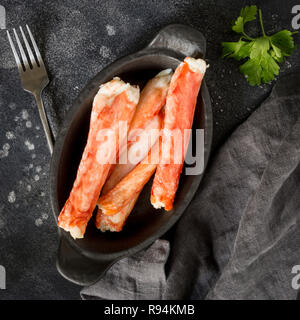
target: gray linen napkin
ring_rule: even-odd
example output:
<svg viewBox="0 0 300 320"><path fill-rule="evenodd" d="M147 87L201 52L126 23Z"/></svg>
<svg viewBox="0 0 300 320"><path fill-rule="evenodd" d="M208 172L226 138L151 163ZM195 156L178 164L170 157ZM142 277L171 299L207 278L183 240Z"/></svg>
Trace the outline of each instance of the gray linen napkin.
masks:
<svg viewBox="0 0 300 320"><path fill-rule="evenodd" d="M300 265L300 230L299 226L300 206L300 73L295 73L279 79L270 96L231 136L211 161L197 195L177 225L171 245L170 255L167 241L159 240L147 250L116 263L103 279L93 286L83 289L81 293L83 298L117 299L289 299L296 299L297 291L293 289L291 283L294 276L291 272L294 265Z"/></svg>
<svg viewBox="0 0 300 320"><path fill-rule="evenodd" d="M85 288L81 291L81 297L84 299L98 299L96 298L112 300L141 300L154 299L152 300L162 299L162 294L166 285L166 280L164 266L169 254L169 242L165 240L157 240L148 248L128 258L125 258L114 264L107 272L105 277L92 286Z"/></svg>

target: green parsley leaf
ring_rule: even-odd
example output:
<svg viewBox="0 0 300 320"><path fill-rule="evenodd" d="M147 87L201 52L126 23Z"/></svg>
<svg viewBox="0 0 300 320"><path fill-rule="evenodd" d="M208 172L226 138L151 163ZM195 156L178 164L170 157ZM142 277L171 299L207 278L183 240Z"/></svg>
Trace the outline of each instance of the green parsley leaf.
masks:
<svg viewBox="0 0 300 320"><path fill-rule="evenodd" d="M279 75L279 66L269 53L260 56L252 59L247 60L244 64L240 66L240 70L245 76L250 85L260 85L262 80L265 84L273 80L275 75Z"/></svg>
<svg viewBox="0 0 300 320"><path fill-rule="evenodd" d="M232 26L232 30L236 32L237 33L243 33L244 31L244 23L245 23L242 17L238 17L238 19L236 20L234 25Z"/></svg>
<svg viewBox="0 0 300 320"><path fill-rule="evenodd" d="M222 58L226 58L225 57L229 58L233 58L237 60L240 60L245 58L249 56L250 52L250 47L251 49L252 43L250 46L250 43L245 41L239 40L241 41L235 42L224 42L222 43L223 47Z"/></svg>
<svg viewBox="0 0 300 320"><path fill-rule="evenodd" d="M266 53L266 54L262 56L260 63L262 68L262 78L264 83L267 83L273 80L275 75L277 76L279 73L280 67L270 54Z"/></svg>
<svg viewBox="0 0 300 320"><path fill-rule="evenodd" d="M280 68L278 64L279 63L284 61L284 57L291 55L295 48L293 36L296 32L292 32L288 30L283 30L271 36L266 36L263 25L261 10L259 10L259 17L263 35L257 38L250 38L245 32L244 27L245 23L255 20L257 15L257 6L247 6L242 9L239 16L234 23L232 30L243 35L241 37L238 42L222 42L222 58L232 58L239 61L244 59L248 59L240 66L240 72L245 75L247 80L250 85L260 85L262 82L267 83L273 80L279 73Z"/></svg>
<svg viewBox="0 0 300 320"><path fill-rule="evenodd" d="M288 30L283 30L269 37L270 40L272 45L277 47L282 53L284 56L288 56L291 55L291 54L295 48L295 46L292 32Z"/></svg>
<svg viewBox="0 0 300 320"><path fill-rule="evenodd" d="M259 37L253 41L253 43L250 54L250 58L252 59L259 58L267 53L268 53L269 47L270 47L270 43L268 39L263 37Z"/></svg>
<svg viewBox="0 0 300 320"><path fill-rule="evenodd" d="M261 77L262 69L260 64L259 59L249 59L249 60L244 63L244 64L240 66L240 70L245 76L250 85L259 85L261 82Z"/></svg>
<svg viewBox="0 0 300 320"><path fill-rule="evenodd" d="M257 9L258 8L254 5L250 6L246 6L246 7L241 9L240 15L235 22L232 28L232 30L238 33L243 33L244 31L244 25L245 23L256 19Z"/></svg>

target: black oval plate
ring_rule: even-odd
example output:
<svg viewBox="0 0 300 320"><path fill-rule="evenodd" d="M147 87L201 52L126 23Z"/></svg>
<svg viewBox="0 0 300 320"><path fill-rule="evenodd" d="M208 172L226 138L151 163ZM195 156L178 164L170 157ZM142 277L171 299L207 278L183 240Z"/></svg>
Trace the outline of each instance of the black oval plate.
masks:
<svg viewBox="0 0 300 320"><path fill-rule="evenodd" d="M187 56L203 57L205 52L205 41L201 33L188 27L180 25L170 25L160 31L148 47L143 50L120 59L103 70L83 89L66 118L56 142L52 159L50 175L50 182L51 202L54 215L56 219L69 195L76 176L77 170L87 138L92 102L101 84L107 82L117 75L123 80L143 87L145 83L163 69L171 68L175 70L179 63ZM138 200L133 211L130 215L122 232L116 233L103 233L96 229L93 219L89 222L84 239L75 240L66 232L60 229L61 241L58 255L57 266L60 273L70 281L83 285L91 284L101 277L108 268L119 259L137 252L150 245L172 227L182 214L192 199L202 179L202 175L188 176L182 174L172 211L166 212L154 209L150 202L150 195L152 180L146 185ZM208 160L212 138L212 113L209 94L204 80L198 98L193 129L199 128L204 130L204 145L205 167Z"/></svg>

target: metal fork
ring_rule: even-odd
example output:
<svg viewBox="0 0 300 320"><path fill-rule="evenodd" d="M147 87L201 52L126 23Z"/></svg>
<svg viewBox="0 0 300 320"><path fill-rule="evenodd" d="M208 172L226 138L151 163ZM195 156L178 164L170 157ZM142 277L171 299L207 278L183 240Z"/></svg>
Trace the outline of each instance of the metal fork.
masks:
<svg viewBox="0 0 300 320"><path fill-rule="evenodd" d="M13 29L15 37L21 56L20 58L15 47L9 32L7 30L7 34L11 48L13 52L17 65L21 79L22 85L25 91L27 91L33 94L36 100L40 116L42 123L46 136L51 155L53 151L53 140L42 100L42 92L44 88L48 85L49 81L48 75L39 50L37 46L33 36L27 24L26 26L34 51L35 57L29 44L21 26L20 27L20 31L27 51L27 55L25 52L15 29Z"/></svg>

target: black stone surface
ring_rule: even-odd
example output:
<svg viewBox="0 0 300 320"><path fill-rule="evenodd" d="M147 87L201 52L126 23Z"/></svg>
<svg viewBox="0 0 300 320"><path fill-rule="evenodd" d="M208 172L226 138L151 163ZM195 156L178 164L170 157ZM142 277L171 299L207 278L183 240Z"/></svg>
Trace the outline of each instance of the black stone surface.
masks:
<svg viewBox="0 0 300 320"><path fill-rule="evenodd" d="M274 83L257 87L250 87L238 70L238 62L221 59L221 41L231 41L237 38L231 31L231 21L239 14L240 8L247 4L257 4L262 8L266 31L273 32L286 28L291 29L291 9L298 1L265 0L261 1L216 0L194 1L179 0L157 1L134 1L58 0L54 1L44 0L21 1L0 0L0 4L7 9L7 29L28 24L33 32L47 67L51 81L44 93L44 100L48 115L55 135L72 102L90 78L105 66L117 58L142 49L163 26L172 23L181 23L189 25L201 31L207 39L207 59L210 65L206 78L212 99L214 116L214 151L240 123L244 121L268 94ZM50 157L36 106L32 96L24 91L21 86L18 73L7 39L5 30L0 30L0 217L0 264L6 268L7 277L6 290L0 290L0 299L79 299L79 287L64 280L56 271L55 262L58 240L56 226L50 210L48 194L48 177ZM281 75L300 67L300 54L298 50L281 65ZM257 26L253 23L248 32L255 34ZM296 41L299 45L299 35L295 35Z"/></svg>

